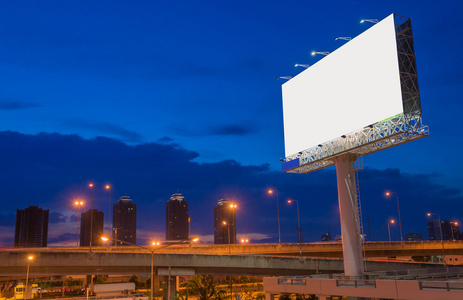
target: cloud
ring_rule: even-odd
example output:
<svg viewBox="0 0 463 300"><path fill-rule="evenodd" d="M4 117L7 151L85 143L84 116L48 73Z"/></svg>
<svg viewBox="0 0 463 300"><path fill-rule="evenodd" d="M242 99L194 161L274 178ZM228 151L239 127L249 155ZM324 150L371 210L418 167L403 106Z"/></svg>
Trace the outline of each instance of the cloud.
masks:
<svg viewBox="0 0 463 300"><path fill-rule="evenodd" d="M67 220L69 217L64 215L63 213L59 212L50 212L49 215L49 222L50 224L63 223L67 222Z"/></svg>
<svg viewBox="0 0 463 300"><path fill-rule="evenodd" d="M38 107L38 105L36 104L24 102L16 101L0 101L0 110L19 110L33 108Z"/></svg>
<svg viewBox="0 0 463 300"><path fill-rule="evenodd" d="M85 120L77 119L67 120L61 123L66 126L71 128L82 129L90 129L105 135L121 138L122 141L130 143L139 143L143 141L143 136L133 131L128 130L118 125L109 123L99 122L93 122Z"/></svg>
<svg viewBox="0 0 463 300"><path fill-rule="evenodd" d="M248 135L257 131L255 127L248 124L217 124L212 126L208 126L203 128L196 128L192 126L188 126L184 124L175 124L170 127L169 130L172 134L191 137L192 136L212 136L210 135L219 136L243 136Z"/></svg>
<svg viewBox="0 0 463 300"><path fill-rule="evenodd" d="M175 140L169 137L165 136L165 137L160 138L159 137L158 142L163 143L170 143L174 141Z"/></svg>
<svg viewBox="0 0 463 300"><path fill-rule="evenodd" d="M255 132L255 129L248 126L240 125L237 124L233 125L224 125L211 128L208 130L210 134L215 135L220 135L227 136L231 135L242 136Z"/></svg>
<svg viewBox="0 0 463 300"><path fill-rule="evenodd" d="M86 140L76 135L65 135L44 133L28 135L7 131L0 133L0 163L5 171L0 174L0 179L3 184L2 197L16 200L4 202L2 223L11 240L14 233L14 217L17 208L27 207L29 199L36 199L36 206L50 210L49 238L56 245L69 234L74 234L77 229L76 211L72 204L73 199L81 199L85 202L84 211L91 207L92 192L88 187L89 181L95 184L93 199L95 208L103 212L105 216L104 226L107 227L109 194L104 188L104 184L111 184L111 204L124 195L129 195L137 207L137 238L142 244L154 239L163 239L165 235L165 203L173 193L181 192L189 203L192 233L205 237L205 241L209 241L213 232L213 208L220 198L229 198L237 203L237 237L248 235L253 241L276 242L278 238L276 197L267 194L266 190L271 187L278 188L282 242L297 242L297 220L295 207L285 204L288 198L298 199L299 203L303 241L319 241L321 235L329 230L333 236L340 233L337 187L335 169L329 168L303 175L297 174L286 174L273 170L267 165L244 165L231 159L212 163L199 163L195 160L200 154L173 144L149 143L137 145L129 145L114 139L100 137ZM439 178L437 174L409 174L397 169L380 170L368 168L359 172L361 200L365 232L374 240L387 239L387 219L397 214L396 200L384 197L384 190L396 191L400 199L403 233L416 232L426 236L426 211L438 211L443 219L458 219L463 208L463 198L459 188L434 183Z"/></svg>

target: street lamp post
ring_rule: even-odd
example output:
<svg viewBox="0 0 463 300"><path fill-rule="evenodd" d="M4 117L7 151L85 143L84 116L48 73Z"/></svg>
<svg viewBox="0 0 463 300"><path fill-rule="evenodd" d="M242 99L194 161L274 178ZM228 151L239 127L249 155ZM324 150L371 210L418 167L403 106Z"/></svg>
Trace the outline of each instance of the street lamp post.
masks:
<svg viewBox="0 0 463 300"><path fill-rule="evenodd" d="M191 239L183 240L182 240L177 243L171 244L161 247L153 249L152 249L138 245L128 242L116 239L117 238L102 237L100 238L104 241L115 240L113 241L124 243L133 246L141 248L147 250L151 252L151 281L150 296L150 300L153 300L154 277L154 252L157 250L168 247L172 245L179 244L185 241L190 241L190 243L199 241L199 238L196 237ZM155 245L159 245L159 243L153 243L153 247Z"/></svg>
<svg viewBox="0 0 463 300"><path fill-rule="evenodd" d="M281 244L281 240L280 227L280 222L279 205L278 194L278 190L275 189L277 201L277 209L278 225L278 232L279 240L279 244ZM274 190L270 189L268 191L269 194L273 194Z"/></svg>
<svg viewBox="0 0 463 300"><path fill-rule="evenodd" d="M446 265L445 258L445 252L444 241L443 236L442 225L439 213L427 213L427 216L430 217L432 215L437 215L438 217L439 226L441 235L442 248L443 256L443 260L444 266Z"/></svg>
<svg viewBox="0 0 463 300"><path fill-rule="evenodd" d="M458 222L450 222L451 227L452 239L454 241L455 241L454 230L454 225L457 226L458 224Z"/></svg>
<svg viewBox="0 0 463 300"><path fill-rule="evenodd" d="M78 209L78 215L77 230L76 239L77 237L77 242L76 246L78 247L79 245L79 239L80 233L79 235L80 229L80 219L81 207L83 206L84 202L82 201L75 201L75 204Z"/></svg>
<svg viewBox="0 0 463 300"><path fill-rule="evenodd" d="M26 277L25 288L24 295L24 299L27 299L27 295L28 281L29 273L30 263L33 259L34 258L33 256L29 256L28 259L27 270Z"/></svg>
<svg viewBox="0 0 463 300"><path fill-rule="evenodd" d="M90 238L89 249L91 253L92 244L93 232L93 217L94 199L94 184L92 183L90 183L89 186L92 190L91 205L91 211L90 234Z"/></svg>
<svg viewBox="0 0 463 300"><path fill-rule="evenodd" d="M111 186L106 184L105 189L109 190L109 197L108 214L108 236L111 236L111 231L112 233L111 226ZM108 246L110 246L110 243L108 239Z"/></svg>
<svg viewBox="0 0 463 300"><path fill-rule="evenodd" d="M391 194L395 194L396 196L398 212L399 225L401 238L401 242L403 242L403 235L401 221L400 209L399 205L399 201L398 194L395 192L387 192L385 193L388 198Z"/></svg>
<svg viewBox="0 0 463 300"><path fill-rule="evenodd" d="M302 255L301 240L301 228L300 224L299 209L298 201L296 200L288 200L288 202L290 205L293 201L296 202L297 206L297 212L298 224L298 228L299 244L300 256L302 259Z"/></svg>
<svg viewBox="0 0 463 300"><path fill-rule="evenodd" d="M391 242L391 235L390 228L390 224L394 224L395 222L395 220L391 220L387 222L388 226L388 230L389 238L389 242Z"/></svg>
<svg viewBox="0 0 463 300"><path fill-rule="evenodd" d="M228 239L229 251L229 255L231 254L231 250L230 239L230 227L228 222L224 221L223 220L223 224L227 226L228 232Z"/></svg>

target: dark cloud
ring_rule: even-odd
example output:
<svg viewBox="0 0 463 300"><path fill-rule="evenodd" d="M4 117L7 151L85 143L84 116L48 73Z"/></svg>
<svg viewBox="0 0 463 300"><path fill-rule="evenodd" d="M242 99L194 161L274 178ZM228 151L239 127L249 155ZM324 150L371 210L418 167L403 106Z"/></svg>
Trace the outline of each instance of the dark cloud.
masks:
<svg viewBox="0 0 463 300"><path fill-rule="evenodd" d="M64 213L58 212L53 212L53 211L49 213L49 222L50 224L63 223L67 222L68 217L63 214Z"/></svg>
<svg viewBox="0 0 463 300"><path fill-rule="evenodd" d="M220 124L203 128L195 128L191 126L187 126L184 124L175 124L170 127L169 131L173 134L181 136L208 136L212 135L223 136L244 136L256 132L256 128L252 125L246 124Z"/></svg>
<svg viewBox="0 0 463 300"><path fill-rule="evenodd" d="M175 140L169 137L165 136L165 137L160 138L159 137L158 142L163 143L169 143L174 141Z"/></svg>
<svg viewBox="0 0 463 300"><path fill-rule="evenodd" d="M33 108L38 107L38 105L31 103L22 102L16 101L0 101L0 110L19 110Z"/></svg>
<svg viewBox="0 0 463 300"><path fill-rule="evenodd" d="M209 129L210 134L217 135L226 135L224 136L233 135L242 136L255 132L254 128L249 127L251 126L237 125L225 125L223 126L219 126L212 128Z"/></svg>
<svg viewBox="0 0 463 300"><path fill-rule="evenodd" d="M120 138L122 141L130 143L138 143L143 141L143 136L133 131L128 130L118 125L114 124L107 123L101 122L92 122L85 120L73 119L75 120L67 120L63 122L63 125L67 126L74 129L90 129L100 133L106 135L112 136L116 138Z"/></svg>
<svg viewBox="0 0 463 300"><path fill-rule="evenodd" d="M297 242L297 220L295 207L287 204L286 200L290 198L299 200L303 241L319 241L321 235L329 230L333 236L340 233L335 169L332 167L305 175L287 174L272 170L268 165L243 165L233 160L228 160L212 163L198 163L194 160L200 155L172 144L149 143L131 146L114 139L102 137L86 140L76 135L47 134L27 135L11 132L0 132L0 162L3 168L0 180L4 183L2 192L5 199L19 199L4 203L3 210L9 217L6 223L13 226L12 217L17 209L27 206L27 200L39 195L37 203L41 208L50 209L50 227L59 226L59 222L76 221L76 211L71 202L76 198L83 199L86 203L84 210L90 207L91 193L87 183L94 182L94 207L102 211L107 219L109 193L102 187L109 182L112 186L112 204L123 195L129 195L138 206L138 228L147 234L165 231L165 203L173 193L181 192L189 202L193 234L213 235L213 208L220 198L230 198L238 204L237 217L237 231L239 236L253 234L268 242L277 241L277 212L276 197L266 194L267 187L278 188L281 222L282 242ZM365 230L373 240L387 239L387 220L397 215L396 200L384 197L384 190L398 192L404 233L417 232L426 236L426 211L439 212L442 219L457 219L463 209L463 200L459 189L435 183L438 174L409 174L396 169L377 170L366 169L359 172L361 199ZM393 229L392 235L398 238L397 231Z"/></svg>

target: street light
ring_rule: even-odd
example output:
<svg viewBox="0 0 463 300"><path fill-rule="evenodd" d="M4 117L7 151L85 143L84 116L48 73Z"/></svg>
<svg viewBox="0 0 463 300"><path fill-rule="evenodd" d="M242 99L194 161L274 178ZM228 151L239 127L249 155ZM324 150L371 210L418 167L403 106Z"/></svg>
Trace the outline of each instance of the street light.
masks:
<svg viewBox="0 0 463 300"><path fill-rule="evenodd" d="M112 233L111 226L111 187L110 185L106 185L105 188L107 190L109 190L109 197L108 214L108 236L111 236L111 231ZM110 247L109 243L110 244L108 240L108 247L109 245Z"/></svg>
<svg viewBox="0 0 463 300"><path fill-rule="evenodd" d="M318 54L327 56L329 53L330 52L319 52L313 51L312 50L311 55L314 56Z"/></svg>
<svg viewBox="0 0 463 300"><path fill-rule="evenodd" d="M92 195L91 200L92 198L91 205L91 221L90 232L90 236L89 251L91 252L92 245L93 231L93 217L94 199L94 184L92 183L90 183L89 186L92 190Z"/></svg>
<svg viewBox="0 0 463 300"><path fill-rule="evenodd" d="M138 245L128 242L116 239L117 238L102 237L100 238L104 241L115 240L113 241L124 243L133 246L141 248L147 250L151 252L151 277L150 300L153 300L154 275L154 252L159 249L166 248L173 245L182 243L185 241L190 241L191 246L191 242L195 242L199 241L199 237L191 238L193 239L182 240L176 243L163 246L158 248L152 249ZM154 244L158 245L161 243L157 242L154 242L151 244L156 245Z"/></svg>
<svg viewBox="0 0 463 300"><path fill-rule="evenodd" d="M276 192L277 204L277 209L278 225L278 230L279 244L281 244L281 240L280 227L280 222L279 205L278 194L278 190L274 189L276 190L269 189L268 192L268 194L272 195L274 191Z"/></svg>
<svg viewBox="0 0 463 300"><path fill-rule="evenodd" d="M400 209L399 205L399 201L398 194L395 192L391 192L389 191L384 194L388 197L392 195L390 194L394 194L396 195L397 203L398 212L399 226L400 230L401 242L403 242L403 237L401 221Z"/></svg>
<svg viewBox="0 0 463 300"><path fill-rule="evenodd" d="M76 245L78 248L79 244L79 240L80 224L80 219L81 207L83 206L84 202L82 201L75 201L74 205L75 204L78 210L78 214L77 231L77 235L76 233L77 239L77 243Z"/></svg>
<svg viewBox="0 0 463 300"><path fill-rule="evenodd" d="M363 19L359 22L361 23L368 22L373 23L377 23L380 22L376 19Z"/></svg>
<svg viewBox="0 0 463 300"><path fill-rule="evenodd" d="M337 37L333 40L337 41L335 40L342 40L349 41L353 38L349 37Z"/></svg>
<svg viewBox="0 0 463 300"><path fill-rule="evenodd" d="M445 251L443 235L441 219L440 220L440 215L437 213L427 213L427 216L430 217L432 215L437 215L438 217L439 226L441 235L442 248L443 254L443 260L444 266L446 265L445 258Z"/></svg>
<svg viewBox="0 0 463 300"><path fill-rule="evenodd" d="M389 238L389 242L391 242L391 235L390 228L390 224L394 224L395 222L395 220L391 220L387 222L388 226L388 230Z"/></svg>
<svg viewBox="0 0 463 300"><path fill-rule="evenodd" d="M290 205L293 201L296 202L297 206L297 210L298 226L299 243L300 252L300 256L302 259L302 255L301 240L301 229L300 224L299 209L299 205L297 200L288 200L288 202Z"/></svg>
<svg viewBox="0 0 463 300"><path fill-rule="evenodd" d="M225 221L223 221L223 224L227 226L228 232L228 238L229 252L229 256L231 253L230 238L230 228L229 223L228 223Z"/></svg>
<svg viewBox="0 0 463 300"><path fill-rule="evenodd" d="M28 261L27 268L26 279L24 295L24 299L27 299L27 294L28 282L29 272L30 262L35 258L32 256L28 256Z"/></svg>
<svg viewBox="0 0 463 300"><path fill-rule="evenodd" d="M455 241L454 230L454 225L457 226L458 226L458 222L450 222L452 235L452 240Z"/></svg>
<svg viewBox="0 0 463 300"><path fill-rule="evenodd" d="M242 244L247 243L249 243L249 239L245 238L243 238L240 240Z"/></svg>

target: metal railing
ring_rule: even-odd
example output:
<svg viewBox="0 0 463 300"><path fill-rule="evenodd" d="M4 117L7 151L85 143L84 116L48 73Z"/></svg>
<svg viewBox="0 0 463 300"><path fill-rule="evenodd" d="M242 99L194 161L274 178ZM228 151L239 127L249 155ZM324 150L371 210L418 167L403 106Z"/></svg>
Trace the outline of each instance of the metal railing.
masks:
<svg viewBox="0 0 463 300"><path fill-rule="evenodd" d="M364 288L376 288L376 281L374 280L369 280L351 279L337 279L336 282L336 286L339 287L345 287Z"/></svg>
<svg viewBox="0 0 463 300"><path fill-rule="evenodd" d="M463 292L463 282L442 281L421 281L420 280L419 285L420 290L437 290L456 291Z"/></svg>
<svg viewBox="0 0 463 300"><path fill-rule="evenodd" d="M282 278L278 278L278 284L281 285L307 285L305 278L300 277L296 277L288 278L284 277Z"/></svg>

